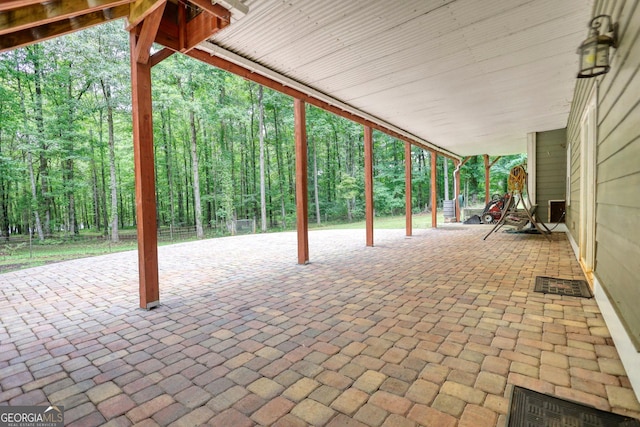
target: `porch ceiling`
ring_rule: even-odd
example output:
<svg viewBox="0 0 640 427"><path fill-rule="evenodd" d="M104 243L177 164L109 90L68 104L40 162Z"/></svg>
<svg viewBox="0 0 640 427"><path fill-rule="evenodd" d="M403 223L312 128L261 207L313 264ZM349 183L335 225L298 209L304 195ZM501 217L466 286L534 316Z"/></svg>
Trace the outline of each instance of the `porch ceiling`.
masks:
<svg viewBox="0 0 640 427"><path fill-rule="evenodd" d="M425 146L433 145L456 155L520 153L526 150L526 133L565 127L570 108L578 59L575 49L586 36L593 0L404 0L397 2L373 0L189 0L188 5L201 7L209 1L223 4L233 12L231 24L197 48L265 75L339 108L378 124ZM131 18L129 3L141 7L152 7L163 0L71 0L55 3L32 0L0 1L0 50L21 46L125 16Z"/></svg>
<svg viewBox="0 0 640 427"><path fill-rule="evenodd" d="M565 127L570 108L578 63L576 48L586 36L592 0L405 0L398 2L375 0L295 0L245 0L249 13L212 37L210 42L232 53L231 57L264 67L271 76L284 76L356 109L387 122L409 133L459 155L487 153L493 155L526 152L526 133Z"/></svg>

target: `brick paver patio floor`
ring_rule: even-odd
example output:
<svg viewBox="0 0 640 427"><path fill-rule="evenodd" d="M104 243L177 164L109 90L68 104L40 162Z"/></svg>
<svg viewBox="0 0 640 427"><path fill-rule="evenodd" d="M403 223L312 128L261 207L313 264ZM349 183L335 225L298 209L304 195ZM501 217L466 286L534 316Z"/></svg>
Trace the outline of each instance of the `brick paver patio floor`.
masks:
<svg viewBox="0 0 640 427"><path fill-rule="evenodd" d="M456 227L416 231L415 237L405 239L403 230L376 230L376 247L364 248L364 230L310 232L311 265L296 266L295 233L243 236L159 247L162 306L149 312L138 309L137 254L130 252L72 261L0 275L0 405L51 404L64 404L67 426L113 425L320 426L504 426L512 384L640 418L639 406L594 300L533 293L534 276L542 275L573 279L583 277L564 234L554 234L552 243L539 236L517 236L500 233L482 241L486 228Z"/></svg>

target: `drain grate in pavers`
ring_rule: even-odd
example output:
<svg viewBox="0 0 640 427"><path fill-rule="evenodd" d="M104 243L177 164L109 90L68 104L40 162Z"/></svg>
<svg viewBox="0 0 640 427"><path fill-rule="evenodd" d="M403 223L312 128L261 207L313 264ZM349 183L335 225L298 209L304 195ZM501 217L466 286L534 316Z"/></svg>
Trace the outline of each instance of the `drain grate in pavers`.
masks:
<svg viewBox="0 0 640 427"><path fill-rule="evenodd" d="M516 386L513 387L507 423L507 427L538 427L542 426L557 427L640 427L640 420L604 411L588 406L558 398Z"/></svg>
<svg viewBox="0 0 640 427"><path fill-rule="evenodd" d="M564 279L542 276L536 276L534 291L536 292L552 294L590 298L593 296L586 281L582 280L576 280Z"/></svg>

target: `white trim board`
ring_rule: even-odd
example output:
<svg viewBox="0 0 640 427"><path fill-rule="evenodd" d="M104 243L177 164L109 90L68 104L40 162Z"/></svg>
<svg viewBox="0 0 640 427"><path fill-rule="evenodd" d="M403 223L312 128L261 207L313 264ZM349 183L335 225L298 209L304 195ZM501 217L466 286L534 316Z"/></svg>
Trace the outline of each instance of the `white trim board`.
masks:
<svg viewBox="0 0 640 427"><path fill-rule="evenodd" d="M594 296L597 304L604 319L622 363L625 369L636 398L640 401L640 368L640 352L637 351L633 343L628 335L624 326L618 317L613 306L598 279L593 274ZM572 235L567 231L567 235L577 260L580 256L579 248Z"/></svg>
<svg viewBox="0 0 640 427"><path fill-rule="evenodd" d="M537 135L535 131L527 134L527 192L530 203L536 205L537 195L536 175L537 165L536 151L537 147Z"/></svg>

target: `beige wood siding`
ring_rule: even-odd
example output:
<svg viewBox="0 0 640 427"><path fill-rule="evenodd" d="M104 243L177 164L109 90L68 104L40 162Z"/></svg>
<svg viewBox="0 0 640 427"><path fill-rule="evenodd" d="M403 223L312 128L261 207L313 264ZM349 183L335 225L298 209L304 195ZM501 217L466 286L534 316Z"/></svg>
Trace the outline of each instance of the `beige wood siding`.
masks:
<svg viewBox="0 0 640 427"><path fill-rule="evenodd" d="M640 229L638 223L640 216L640 7L637 0L617 1L597 1L594 10L595 14L603 13L610 14L619 25L620 46L613 52L612 69L607 75L598 78L578 80L568 124L568 140L572 143L571 166L571 204L568 212L567 225L575 240L578 241L580 202L580 121L593 84L598 84L596 176L596 245L594 273L607 293L636 348L640 351L640 311L636 308L640 298Z"/></svg>
<svg viewBox="0 0 640 427"><path fill-rule="evenodd" d="M549 222L548 214L549 200L564 200L566 187L566 129L552 130L554 131L538 132L536 135L536 202L538 206L536 213L537 217L540 221Z"/></svg>

